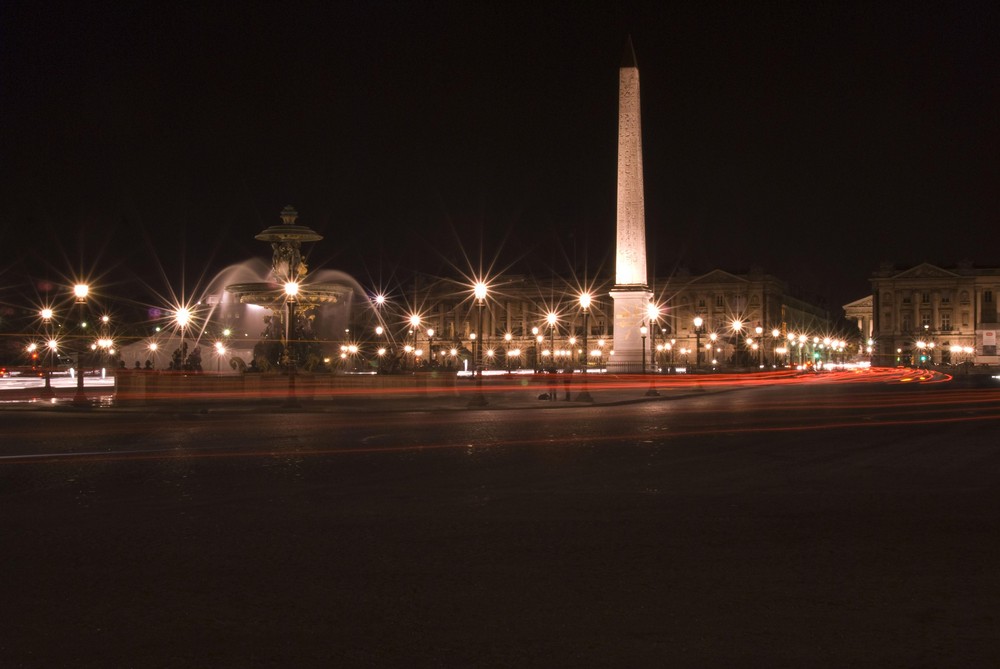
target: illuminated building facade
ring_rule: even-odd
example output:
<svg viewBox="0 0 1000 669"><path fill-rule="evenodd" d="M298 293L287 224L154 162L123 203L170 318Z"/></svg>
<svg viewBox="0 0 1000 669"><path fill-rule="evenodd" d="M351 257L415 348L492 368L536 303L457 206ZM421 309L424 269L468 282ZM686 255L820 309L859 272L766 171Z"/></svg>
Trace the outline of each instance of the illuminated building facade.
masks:
<svg viewBox="0 0 1000 669"><path fill-rule="evenodd" d="M957 364L965 362L980 364L1000 364L1000 358L997 354L997 301L1000 296L1000 268L977 268L967 261L951 269L925 263L901 270L885 263L872 277L873 364L885 366L921 364Z"/></svg>
<svg viewBox="0 0 1000 669"><path fill-rule="evenodd" d="M671 277L654 280L650 300L642 304L636 330L645 325L647 338L639 340L646 348L647 361L663 368L693 363L697 336L693 322L697 315L704 320L701 344L706 345L714 332L717 349L712 352L720 364L749 363L753 358L751 338L763 349L757 360L783 362L777 350L783 348L788 333L823 337L832 334L829 313L821 307L791 295L787 284L775 276L756 271L740 274L716 270L696 276L682 271ZM493 353L486 362L496 367L505 364L508 349L521 352L514 364L524 367L544 366L559 358L582 362L583 312L579 304L580 287L576 283L558 278L542 280L513 274L490 281L483 318L484 347ZM419 278L404 291L406 298L395 298L382 309L382 328L398 343L406 341L425 355L433 348L433 361L445 363L451 349L471 351L471 335L476 331L477 315L471 287L452 280ZM588 321L588 356L592 365L609 366L609 371L616 371L615 304L609 297L607 281L586 287L593 296ZM370 333L376 325L368 308L368 324L359 327ZM658 316L651 319L646 305L656 305ZM411 327L411 316L419 315L419 327ZM549 326L548 313L556 314L556 324ZM428 339L428 328L435 333Z"/></svg>

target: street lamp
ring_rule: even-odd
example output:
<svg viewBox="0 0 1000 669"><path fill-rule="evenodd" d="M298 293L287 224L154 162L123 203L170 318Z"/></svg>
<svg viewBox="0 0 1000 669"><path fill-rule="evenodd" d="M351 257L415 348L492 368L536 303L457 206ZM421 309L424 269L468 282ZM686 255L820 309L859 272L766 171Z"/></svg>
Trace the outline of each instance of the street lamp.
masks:
<svg viewBox="0 0 1000 669"><path fill-rule="evenodd" d="M78 345L77 355L76 370L77 381L76 386L76 390L73 401L73 405L79 407L89 407L89 403L87 400L84 389L83 371L81 363L83 347ZM90 287L86 284L78 283L74 287L75 304L79 307L81 320L85 328L85 311Z"/></svg>
<svg viewBox="0 0 1000 669"><path fill-rule="evenodd" d="M51 334L51 320L53 316L53 310L47 307L40 310L39 314L43 322L45 333L48 340L47 345L48 350L45 354L48 358L48 365L45 364L45 360L43 357L43 372L45 384L40 397L48 400L54 398L54 392L51 386L51 361L57 345Z"/></svg>
<svg viewBox="0 0 1000 669"><path fill-rule="evenodd" d="M738 319L734 319L731 324L731 328L733 333L733 362L734 366L739 366L740 362L739 357L739 344L741 333L742 335L743 323Z"/></svg>
<svg viewBox="0 0 1000 669"><path fill-rule="evenodd" d="M436 331L432 328L427 328L426 332L428 340L428 365L434 368L435 364L435 358L433 348L433 338Z"/></svg>
<svg viewBox="0 0 1000 669"><path fill-rule="evenodd" d="M648 329L644 322L640 327L641 344L642 358L642 365L641 369L643 374L645 374L647 370L646 367L646 355L645 342Z"/></svg>
<svg viewBox="0 0 1000 669"><path fill-rule="evenodd" d="M693 324L695 328L696 340L696 361L695 368L698 369L700 368L701 351L700 338L704 331L703 329L704 321L702 317L696 316L693 320Z"/></svg>
<svg viewBox="0 0 1000 669"><path fill-rule="evenodd" d="M478 335L476 342L477 359L475 372L476 374L476 394L469 403L469 406L485 406L487 403L485 397L482 392L482 368L483 362L482 357L482 334L483 312L484 303L487 296L488 290L487 286L484 282L480 281L474 285L473 290L477 305L478 317L477 331Z"/></svg>
<svg viewBox="0 0 1000 669"><path fill-rule="evenodd" d="M179 346L180 358L177 371L183 370L187 359L184 337L184 329L189 322L191 315L189 309L182 306L175 311L174 319L179 328L180 338L180 348Z"/></svg>
<svg viewBox="0 0 1000 669"><path fill-rule="evenodd" d="M505 346L506 370L509 375L510 372L510 356L512 335L509 331L504 334Z"/></svg>
<svg viewBox="0 0 1000 669"><path fill-rule="evenodd" d="M550 329L550 350L553 356L553 367L554 365L554 353L555 349L554 344L554 333L555 329L558 319L557 315L553 312L549 312L547 315L547 321L549 325Z"/></svg>
<svg viewBox="0 0 1000 669"><path fill-rule="evenodd" d="M418 333L421 322L421 317L417 314L412 314L408 320L410 326L409 330L409 334L412 335L412 340L411 344L414 351L417 347L417 343ZM416 371L417 365L417 361L414 356L413 365L414 371Z"/></svg>
<svg viewBox="0 0 1000 669"><path fill-rule="evenodd" d="M215 341L214 347L216 352L217 360L217 372L221 372L221 361L224 356L226 352L226 348L223 341Z"/></svg>
<svg viewBox="0 0 1000 669"><path fill-rule="evenodd" d="M531 331L535 340L534 363L536 371L541 369L541 358L540 360L541 343L543 339L543 336L539 334L539 330L537 326L534 326Z"/></svg>
<svg viewBox="0 0 1000 669"><path fill-rule="evenodd" d="M658 320L660 313L659 307L652 303L647 303L647 316L649 321L650 335L650 352L651 372L657 373L657 360L654 353L656 338L656 329L658 325Z"/></svg>
<svg viewBox="0 0 1000 669"><path fill-rule="evenodd" d="M294 313L296 297L299 291L299 284L295 281L287 281L284 286L286 312L285 345L285 360L288 372L288 394L284 405L289 408L294 408L298 406L295 394L295 366L294 355L291 348L291 323Z"/></svg>
<svg viewBox="0 0 1000 669"><path fill-rule="evenodd" d="M759 367L763 367L764 363L763 356L763 327L759 322L755 329L756 337L758 344L758 359Z"/></svg>
<svg viewBox="0 0 1000 669"><path fill-rule="evenodd" d="M588 390L589 351L588 346L589 322L589 309L593 298L589 292L582 292L579 297L579 303L583 313L583 339L584 361L583 369L582 390L577 397L577 401L594 401Z"/></svg>
<svg viewBox="0 0 1000 669"><path fill-rule="evenodd" d="M645 343L646 335L648 330L646 325L644 323L640 328L640 334L642 341L642 366L643 372L645 375L647 371L646 364L646 354ZM645 394L647 396L657 396L659 395L654 386L653 376L649 376L650 384ZM652 356L652 343L651 345L651 358Z"/></svg>
<svg viewBox="0 0 1000 669"><path fill-rule="evenodd" d="M377 370L379 374L383 373L383 358L385 354L386 350L385 348L380 346L377 353L378 355L378 370ZM375 329L376 336L380 337L384 334L384 329L381 325L377 325Z"/></svg>

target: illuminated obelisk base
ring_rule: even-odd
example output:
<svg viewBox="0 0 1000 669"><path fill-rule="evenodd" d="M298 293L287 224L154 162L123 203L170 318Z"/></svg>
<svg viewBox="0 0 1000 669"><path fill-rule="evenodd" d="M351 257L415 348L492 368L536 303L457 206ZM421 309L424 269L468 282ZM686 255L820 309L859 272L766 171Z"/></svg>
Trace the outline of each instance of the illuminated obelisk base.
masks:
<svg viewBox="0 0 1000 669"><path fill-rule="evenodd" d="M613 355L609 358L607 366L608 372L617 373L642 373L644 343L640 329L647 318L648 306L652 298L652 293L644 286L616 286L610 293L614 303L613 340Z"/></svg>

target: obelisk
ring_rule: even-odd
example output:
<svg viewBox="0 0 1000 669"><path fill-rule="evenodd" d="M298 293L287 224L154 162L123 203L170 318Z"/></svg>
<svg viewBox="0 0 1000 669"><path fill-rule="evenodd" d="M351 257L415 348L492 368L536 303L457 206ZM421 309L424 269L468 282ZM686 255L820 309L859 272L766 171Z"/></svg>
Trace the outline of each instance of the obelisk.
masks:
<svg viewBox="0 0 1000 669"><path fill-rule="evenodd" d="M652 297L647 281L639 80L632 41L629 37L619 72L619 118L616 257L616 283L610 294L614 303L613 338L613 355L608 364L609 371L626 372L642 372L643 346L641 331L647 314L647 307Z"/></svg>

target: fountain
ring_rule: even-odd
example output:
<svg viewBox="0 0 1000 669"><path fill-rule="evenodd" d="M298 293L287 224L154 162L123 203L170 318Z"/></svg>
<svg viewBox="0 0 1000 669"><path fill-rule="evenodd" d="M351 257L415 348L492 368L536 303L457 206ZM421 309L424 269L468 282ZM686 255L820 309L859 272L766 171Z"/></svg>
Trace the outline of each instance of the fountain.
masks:
<svg viewBox="0 0 1000 669"><path fill-rule="evenodd" d="M271 243L273 253L269 281L244 281L225 285L225 293L238 304L256 306L270 311L270 317L263 317L264 337L276 341L285 340L284 359L285 365L295 365L295 355L290 355L290 342L295 334L301 334L300 339L315 340L316 312L320 307L349 301L354 291L353 287L346 282L334 281L309 281L307 262L302 257L301 246L303 242L320 241L323 237L308 227L296 224L298 213L292 206L286 206L281 213L282 224L270 226L254 238ZM289 294L285 288L290 285L296 286L295 294Z"/></svg>
<svg viewBox="0 0 1000 669"><path fill-rule="evenodd" d="M426 396L428 389L447 394L455 393L455 375L395 375L311 373L333 371L324 362L337 355L333 349L346 340L352 317L352 296L365 294L358 282L341 271L323 269L310 273L302 254L301 244L322 240L321 234L296 223L297 213L290 205L281 212L281 223L262 230L255 238L270 243L273 251L271 265L257 258L228 266L213 277L198 303L199 332L193 336L196 351L203 335L225 332L228 339L215 341L219 354L205 374L156 370L123 369L116 376L115 402L140 406L150 402L244 400L269 401L281 394L286 394L285 407L299 407L299 400L333 399L362 390L378 390L368 397L387 399L411 392ZM153 346L146 340L126 346L128 362L148 359ZM170 335L155 345L173 350ZM223 370L223 355L228 356L230 370ZM246 372L274 372L284 368L284 374ZM307 372L298 377L300 368Z"/></svg>

